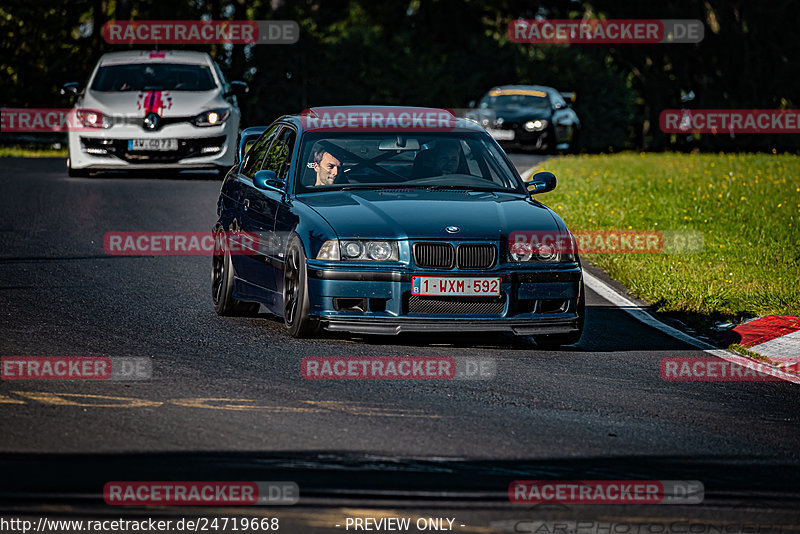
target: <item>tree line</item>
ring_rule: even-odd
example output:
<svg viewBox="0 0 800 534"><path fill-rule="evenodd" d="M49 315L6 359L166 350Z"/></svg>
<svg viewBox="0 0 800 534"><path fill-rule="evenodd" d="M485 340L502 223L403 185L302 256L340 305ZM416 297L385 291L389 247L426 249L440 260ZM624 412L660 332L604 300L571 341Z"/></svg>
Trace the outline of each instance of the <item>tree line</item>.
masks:
<svg viewBox="0 0 800 534"><path fill-rule="evenodd" d="M240 99L245 126L266 123L278 116L318 105L385 104L462 108L494 86L511 83L548 85L577 94L574 106L583 123L582 147L590 151L689 149L720 150L796 150L800 145L796 135L779 134L711 135L664 134L659 128L658 117L662 109L698 108L795 109L800 92L800 42L796 29L798 11L794 0L775 0L765 3L743 0L672 0L654 3L631 0L544 0L537 2L518 0L385 0L179 0L168 2L121 0L7 0L0 8L0 27L6 37L0 45L0 104L5 107L67 107L71 103L58 92L66 81L85 82L101 53L144 46L109 45L102 39L102 27L108 20L294 20L300 25L300 40L294 45L193 45L161 47L207 51L219 62L228 78L246 80L252 91ZM698 19L705 25L705 39L695 44L521 44L510 41L507 26L513 19L537 17L551 19Z"/></svg>

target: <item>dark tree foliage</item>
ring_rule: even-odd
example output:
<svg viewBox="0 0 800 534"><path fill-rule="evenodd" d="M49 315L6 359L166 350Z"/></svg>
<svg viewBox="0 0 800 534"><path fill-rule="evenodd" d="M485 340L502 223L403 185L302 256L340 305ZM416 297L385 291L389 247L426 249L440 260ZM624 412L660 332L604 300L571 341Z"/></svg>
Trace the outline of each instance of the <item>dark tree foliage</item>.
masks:
<svg viewBox="0 0 800 534"><path fill-rule="evenodd" d="M379 3L373 0L185 0L167 1L105 0L6 0L0 8L0 28L5 36L0 47L0 104L7 107L66 107L71 103L59 94L59 87L66 81L85 82L101 53L127 48L104 43L100 30L111 19L288 19L298 21L302 33L297 45L221 46L170 46L208 51L221 64L229 79L245 79L251 86L250 94L241 99L245 120L243 126L265 123L282 114L296 112L310 106L344 104L395 104L461 108L496 84L535 83L577 92L575 107L583 123L583 149L598 151L626 149L797 149L800 141L791 135L666 135L659 130L658 117L662 110L682 107L681 97L693 91L696 99L684 105L695 108L796 108L800 85L800 41L795 26L799 19L795 0L774 0L766 3L743 0L671 0L657 3L634 0L545 0L537 3L529 0L387 0ZM699 19L705 24L705 39L699 44L557 44L532 45L509 42L507 31L510 20L539 16L548 18Z"/></svg>

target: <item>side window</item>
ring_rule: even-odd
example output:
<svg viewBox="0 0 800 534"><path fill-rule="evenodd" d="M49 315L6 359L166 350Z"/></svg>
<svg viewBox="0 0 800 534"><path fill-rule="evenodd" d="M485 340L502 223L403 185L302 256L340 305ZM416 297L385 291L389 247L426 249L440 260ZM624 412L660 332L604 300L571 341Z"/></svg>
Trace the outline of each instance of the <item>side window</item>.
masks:
<svg viewBox="0 0 800 534"><path fill-rule="evenodd" d="M278 135L268 152L262 168L262 170L270 170L274 171L279 179L285 181L288 176L289 167L296 134L291 128L284 127Z"/></svg>
<svg viewBox="0 0 800 534"><path fill-rule="evenodd" d="M279 126L275 125L262 135L250 149L247 153L243 162L241 170L241 174L252 178L255 173L260 169L272 141L277 133Z"/></svg>
<svg viewBox="0 0 800 534"><path fill-rule="evenodd" d="M220 82L221 86L225 89L229 87L226 79L223 74L221 69L216 61L212 61L215 71L216 74Z"/></svg>

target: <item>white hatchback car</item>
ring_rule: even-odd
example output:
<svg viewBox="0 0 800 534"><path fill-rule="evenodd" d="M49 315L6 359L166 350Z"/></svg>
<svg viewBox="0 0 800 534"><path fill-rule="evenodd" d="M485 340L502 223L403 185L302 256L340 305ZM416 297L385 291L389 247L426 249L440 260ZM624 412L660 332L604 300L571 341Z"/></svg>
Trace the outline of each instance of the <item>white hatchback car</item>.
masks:
<svg viewBox="0 0 800 534"><path fill-rule="evenodd" d="M186 51L127 51L103 54L94 70L85 89L81 90L77 82L65 83L61 94L71 93L77 96L74 108L77 127L68 133L69 149L68 167L70 176L87 176L90 171L148 169L211 169L223 174L234 164L240 118L236 96L248 92L245 82L227 82L218 66L206 53Z"/></svg>

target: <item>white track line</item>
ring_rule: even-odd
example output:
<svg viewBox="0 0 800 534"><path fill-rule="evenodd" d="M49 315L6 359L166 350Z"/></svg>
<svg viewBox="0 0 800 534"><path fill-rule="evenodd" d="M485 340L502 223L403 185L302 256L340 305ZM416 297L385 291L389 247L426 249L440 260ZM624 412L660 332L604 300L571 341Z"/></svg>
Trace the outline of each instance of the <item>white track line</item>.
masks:
<svg viewBox="0 0 800 534"><path fill-rule="evenodd" d="M716 348L709 344L660 321L654 317L647 311L632 301L598 278L584 270L583 275L586 286L591 289L603 298L621 309L641 322L690 345L702 350L706 353L724 360L758 370L758 362L747 358L747 362L743 363L744 356L725 350ZM775 377L783 380L800 384L800 376L775 371Z"/></svg>
<svg viewBox="0 0 800 534"><path fill-rule="evenodd" d="M598 278L583 270L585 284L604 299L618 307L639 321L668 335L703 351L708 354L739 365L743 365L742 359L746 357L734 352L716 348L712 345L699 339L693 337L657 319L646 310L635 303ZM783 380L800 384L800 376L777 372L775 376ZM537 167L531 167L521 174L524 179L532 174ZM757 370L757 362L748 358L746 366Z"/></svg>
<svg viewBox="0 0 800 534"><path fill-rule="evenodd" d="M640 321L692 346L705 351L712 351L717 350L714 346L701 340L695 338L675 328L660 321L654 317L648 312L601 280L584 270L583 273L585 284L602 297Z"/></svg>

